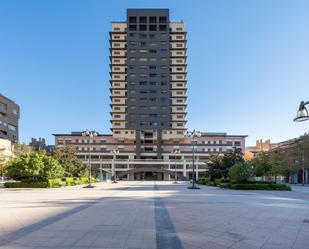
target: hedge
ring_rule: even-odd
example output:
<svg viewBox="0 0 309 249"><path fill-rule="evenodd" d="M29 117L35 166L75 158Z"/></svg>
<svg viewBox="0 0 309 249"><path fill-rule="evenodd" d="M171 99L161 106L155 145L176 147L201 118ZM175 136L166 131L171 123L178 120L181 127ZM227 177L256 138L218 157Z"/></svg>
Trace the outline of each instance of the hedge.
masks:
<svg viewBox="0 0 309 249"><path fill-rule="evenodd" d="M44 182L8 182L3 185L7 188L55 188L65 186L72 186L81 184L85 184L89 182L89 179L86 177L82 177L80 178L61 178L49 179L48 181ZM92 182L97 182L98 180L94 178L93 180L92 178Z"/></svg>
<svg viewBox="0 0 309 249"><path fill-rule="evenodd" d="M45 188L49 187L49 186L48 182L7 182L3 185L7 188Z"/></svg>
<svg viewBox="0 0 309 249"><path fill-rule="evenodd" d="M264 184L258 183L259 184L254 183L240 184L231 183L229 184L224 184L223 188L227 187L228 188L232 189L247 190L277 190L290 191L291 189L291 187L285 184L268 183L262 183Z"/></svg>

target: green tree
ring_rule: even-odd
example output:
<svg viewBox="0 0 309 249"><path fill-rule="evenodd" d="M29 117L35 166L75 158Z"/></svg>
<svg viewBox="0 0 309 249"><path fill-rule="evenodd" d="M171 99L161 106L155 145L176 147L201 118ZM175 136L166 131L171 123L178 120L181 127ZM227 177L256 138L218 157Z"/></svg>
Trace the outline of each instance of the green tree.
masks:
<svg viewBox="0 0 309 249"><path fill-rule="evenodd" d="M229 169L229 175L231 182L240 183L246 183L249 179L249 178L253 176L253 171L252 166L245 162L238 162Z"/></svg>
<svg viewBox="0 0 309 249"><path fill-rule="evenodd" d="M50 178L55 178L63 176L64 171L58 161L53 158L49 156L44 152L31 152L29 153L23 152L17 155L9 164L7 168L7 175L15 180L24 181L45 181Z"/></svg>
<svg viewBox="0 0 309 249"><path fill-rule="evenodd" d="M241 148L234 148L234 149L225 153L222 159L222 176L225 178L227 178L229 170L235 164L244 162L243 154Z"/></svg>
<svg viewBox="0 0 309 249"><path fill-rule="evenodd" d="M208 174L211 180L218 179L218 178L222 178L224 174L223 173L222 171L224 170L223 167L222 160L223 156L216 154L210 156L208 164Z"/></svg>
<svg viewBox="0 0 309 249"><path fill-rule="evenodd" d="M291 172L297 172L300 170L302 170L302 184L306 183L305 182L305 169L309 169L309 137L308 135L300 137L300 138L296 145L294 149L291 153L294 158L295 156L295 161L297 162L292 165L291 166Z"/></svg>
<svg viewBox="0 0 309 249"><path fill-rule="evenodd" d="M287 161L285 160L283 155L281 151L279 150L276 152L270 157L271 171L270 170L271 175L275 177L275 181L277 181L277 176L283 176L287 177L290 174L291 170Z"/></svg>
<svg viewBox="0 0 309 249"><path fill-rule="evenodd" d="M4 148L0 148L0 172L2 182L4 179L4 174L6 173L7 163L8 165L8 160L6 156L4 154L5 150Z"/></svg>
<svg viewBox="0 0 309 249"><path fill-rule="evenodd" d="M70 145L62 148L57 148L52 151L51 155L61 164L65 171L64 176L69 177L80 177L87 176L88 172L87 167L84 166L82 162L76 155L77 151L76 147Z"/></svg>
<svg viewBox="0 0 309 249"><path fill-rule="evenodd" d="M266 152L259 152L257 156L250 161L250 163L253 167L255 175L259 177L268 175L271 171L271 163L269 154Z"/></svg>

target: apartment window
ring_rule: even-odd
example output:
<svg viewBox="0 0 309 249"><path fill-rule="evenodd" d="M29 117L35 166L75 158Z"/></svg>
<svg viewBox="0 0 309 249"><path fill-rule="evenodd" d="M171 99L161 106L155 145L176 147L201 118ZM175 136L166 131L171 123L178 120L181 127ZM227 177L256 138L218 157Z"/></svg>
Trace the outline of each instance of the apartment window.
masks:
<svg viewBox="0 0 309 249"><path fill-rule="evenodd" d="M3 103L0 103L0 110L6 110L7 109L7 105Z"/></svg>
<svg viewBox="0 0 309 249"><path fill-rule="evenodd" d="M179 55L183 55L183 52L181 51L177 51L176 54Z"/></svg>
<svg viewBox="0 0 309 249"><path fill-rule="evenodd" d="M147 31L147 25L140 25L139 28L140 31Z"/></svg>
<svg viewBox="0 0 309 249"><path fill-rule="evenodd" d="M156 118L157 116L157 114L149 114L149 117L152 118Z"/></svg>
<svg viewBox="0 0 309 249"><path fill-rule="evenodd" d="M147 58L140 58L139 60L142 62L146 62L147 60Z"/></svg>
<svg viewBox="0 0 309 249"><path fill-rule="evenodd" d="M176 78L179 79L183 79L183 76L179 75L177 75Z"/></svg>
<svg viewBox="0 0 309 249"><path fill-rule="evenodd" d="M182 103L184 101L181 99L177 99L177 103Z"/></svg>
<svg viewBox="0 0 309 249"><path fill-rule="evenodd" d="M16 115L17 115L17 110L16 109L12 109L12 113Z"/></svg>
<svg viewBox="0 0 309 249"><path fill-rule="evenodd" d="M152 94L156 94L157 92L157 90L149 90L149 93Z"/></svg>
<svg viewBox="0 0 309 249"><path fill-rule="evenodd" d="M183 44L179 43L178 44L177 42L176 47L183 47Z"/></svg>
<svg viewBox="0 0 309 249"><path fill-rule="evenodd" d="M150 34L149 37L151 39L155 39L156 37L156 35L154 34Z"/></svg>
<svg viewBox="0 0 309 249"><path fill-rule="evenodd" d="M149 82L149 85L154 86L156 85L156 82Z"/></svg>
<svg viewBox="0 0 309 249"><path fill-rule="evenodd" d="M166 31L167 29L167 25L159 25L159 31Z"/></svg>
<svg viewBox="0 0 309 249"><path fill-rule="evenodd" d="M176 31L182 31L184 29L182 27L178 27L177 26Z"/></svg>
<svg viewBox="0 0 309 249"><path fill-rule="evenodd" d="M161 66L161 69L168 69L168 67L166 66Z"/></svg>
<svg viewBox="0 0 309 249"><path fill-rule="evenodd" d="M184 117L181 115L176 115L178 116L176 117L180 119Z"/></svg>
<svg viewBox="0 0 309 249"><path fill-rule="evenodd" d="M150 16L149 18L149 22L152 23L156 23L157 21L157 20L156 16Z"/></svg>
<svg viewBox="0 0 309 249"><path fill-rule="evenodd" d="M156 62L157 60L157 58L149 58L149 61L152 62Z"/></svg>
<svg viewBox="0 0 309 249"><path fill-rule="evenodd" d="M148 38L147 37L147 35L145 34L139 34L139 38L144 39Z"/></svg>
<svg viewBox="0 0 309 249"><path fill-rule="evenodd" d="M132 23L136 23L137 21L137 20L136 16L130 16L129 18L129 22Z"/></svg>
<svg viewBox="0 0 309 249"><path fill-rule="evenodd" d="M147 23L147 17L145 16L140 16L139 18L139 22L142 23Z"/></svg>
<svg viewBox="0 0 309 249"><path fill-rule="evenodd" d="M178 36L177 34L176 39L183 39L183 36L179 35Z"/></svg>
<svg viewBox="0 0 309 249"><path fill-rule="evenodd" d="M146 49L142 49L138 51L141 53L146 53L148 51Z"/></svg>
<svg viewBox="0 0 309 249"><path fill-rule="evenodd" d="M182 91L177 91L176 94L178 95L182 95Z"/></svg>
<svg viewBox="0 0 309 249"><path fill-rule="evenodd" d="M116 114L118 115L114 115L114 118L120 118L122 116L120 115Z"/></svg>
<svg viewBox="0 0 309 249"><path fill-rule="evenodd" d="M114 27L114 29L112 30L116 31L120 31L120 28L118 27Z"/></svg>
<svg viewBox="0 0 309 249"><path fill-rule="evenodd" d="M167 61L167 58L163 57L161 59L162 63L163 62Z"/></svg>
<svg viewBox="0 0 309 249"><path fill-rule="evenodd" d="M134 33L130 33L129 36L133 38L134 37L137 35Z"/></svg>
<svg viewBox="0 0 309 249"><path fill-rule="evenodd" d="M165 16L160 16L159 18L159 22L162 23L167 23L167 17Z"/></svg>
<svg viewBox="0 0 309 249"><path fill-rule="evenodd" d="M157 31L157 26L155 25L149 25L149 31Z"/></svg>
<svg viewBox="0 0 309 249"><path fill-rule="evenodd" d="M141 82L140 83L141 87L143 84L143 86L147 85L147 82L143 81Z"/></svg>
<svg viewBox="0 0 309 249"><path fill-rule="evenodd" d="M140 94L147 94L147 91L142 90L141 89Z"/></svg>
<svg viewBox="0 0 309 249"><path fill-rule="evenodd" d="M232 141L227 141L226 145L227 143L227 146L232 146Z"/></svg>
<svg viewBox="0 0 309 249"><path fill-rule="evenodd" d="M139 99L141 100L139 101L146 101L148 99L144 97Z"/></svg>
<svg viewBox="0 0 309 249"><path fill-rule="evenodd" d="M181 67L177 67L176 70L179 71L183 71L183 68Z"/></svg>
<svg viewBox="0 0 309 249"><path fill-rule="evenodd" d="M234 142L235 146L240 146L241 145L240 141L236 141Z"/></svg>
<svg viewBox="0 0 309 249"><path fill-rule="evenodd" d="M181 83L177 83L177 85L176 83L177 87L182 87L184 85Z"/></svg>
<svg viewBox="0 0 309 249"><path fill-rule="evenodd" d="M156 74L149 74L149 77L156 77L158 75Z"/></svg>
<svg viewBox="0 0 309 249"><path fill-rule="evenodd" d="M161 103L162 101L163 103L167 101L167 98L162 97L161 99Z"/></svg>
<svg viewBox="0 0 309 249"><path fill-rule="evenodd" d="M140 42L140 44L139 42L140 46L145 47L146 46L146 42Z"/></svg>
<svg viewBox="0 0 309 249"><path fill-rule="evenodd" d="M149 66L149 69L152 70L156 70L156 66Z"/></svg>
<svg viewBox="0 0 309 249"><path fill-rule="evenodd" d="M157 52L157 50L152 49L148 51L150 52L148 53L152 54L156 54Z"/></svg>
<svg viewBox="0 0 309 249"><path fill-rule="evenodd" d="M140 74L140 77L144 78L148 76L145 74Z"/></svg>
<svg viewBox="0 0 309 249"><path fill-rule="evenodd" d="M9 124L8 125L8 129L13 130L11 131L16 131L17 130L16 126Z"/></svg>
<svg viewBox="0 0 309 249"><path fill-rule="evenodd" d="M131 90L130 92L131 94L135 94L136 92L136 90Z"/></svg>
<svg viewBox="0 0 309 249"><path fill-rule="evenodd" d="M135 25L129 25L129 30L132 31L136 31L137 30L137 26Z"/></svg>
<svg viewBox="0 0 309 249"><path fill-rule="evenodd" d="M167 94L169 92L166 90L161 90L161 94Z"/></svg>
<svg viewBox="0 0 309 249"><path fill-rule="evenodd" d="M159 43L161 44L159 45L167 45L167 42L163 41Z"/></svg>
<svg viewBox="0 0 309 249"><path fill-rule="evenodd" d="M183 126L183 123L177 123L177 125L178 127Z"/></svg>
<svg viewBox="0 0 309 249"><path fill-rule="evenodd" d="M183 63L183 60L178 60L180 59L176 60L177 63Z"/></svg>
<svg viewBox="0 0 309 249"><path fill-rule="evenodd" d="M157 99L155 98L149 98L149 101L152 102L156 102Z"/></svg>
<svg viewBox="0 0 309 249"><path fill-rule="evenodd" d="M161 86L167 86L167 82L161 82Z"/></svg>

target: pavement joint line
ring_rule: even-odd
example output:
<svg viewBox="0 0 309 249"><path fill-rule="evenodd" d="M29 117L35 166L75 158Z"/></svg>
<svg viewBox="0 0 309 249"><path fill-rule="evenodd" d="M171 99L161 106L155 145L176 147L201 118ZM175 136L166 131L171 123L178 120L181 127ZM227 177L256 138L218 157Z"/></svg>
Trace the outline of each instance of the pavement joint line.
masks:
<svg viewBox="0 0 309 249"><path fill-rule="evenodd" d="M157 196L154 197L155 211L155 221L156 235L156 239L157 249L184 249L184 248L174 226L170 216L164 202L161 197ZM158 191L159 190L158 186L154 183L154 187L153 185L154 190Z"/></svg>
<svg viewBox="0 0 309 249"><path fill-rule="evenodd" d="M0 239L0 247L4 246L13 242L32 233L57 222L70 216L80 212L99 203L103 200L118 194L119 193L126 190L130 188L130 186L126 187L123 188L123 189L116 192L98 199L95 201L82 205L53 216L41 221L22 228L16 231L12 232L5 236L6 238L1 239L1 236Z"/></svg>

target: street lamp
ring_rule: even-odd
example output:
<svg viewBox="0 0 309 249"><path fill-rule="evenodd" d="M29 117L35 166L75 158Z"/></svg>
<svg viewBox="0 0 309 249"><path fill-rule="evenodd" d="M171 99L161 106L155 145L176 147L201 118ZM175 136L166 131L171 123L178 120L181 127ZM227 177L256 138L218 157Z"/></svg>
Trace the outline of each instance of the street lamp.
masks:
<svg viewBox="0 0 309 249"><path fill-rule="evenodd" d="M89 184L84 188L93 188L94 186L92 184L92 175L91 158L91 152L90 143L90 139L98 135L97 134L95 131L91 131L87 130L82 133L82 136L89 137L88 142L88 152L89 150L88 159L89 176Z"/></svg>
<svg viewBox="0 0 309 249"><path fill-rule="evenodd" d="M302 101L301 102L295 118L292 120L295 122L300 122L304 121L309 120L309 117L307 108L305 107L308 103L309 105L309 101L306 102Z"/></svg>
<svg viewBox="0 0 309 249"><path fill-rule="evenodd" d="M176 155L180 153L180 150L176 150L178 149L174 150L173 155L174 153L174 160L175 158L174 163L175 163L174 168L174 174L175 180L173 184L177 184L177 178L176 163Z"/></svg>
<svg viewBox="0 0 309 249"><path fill-rule="evenodd" d="M192 158L193 156L192 165L192 175L193 173L192 180L192 186L187 188L190 189L199 189L199 187L195 186L196 177L195 176L195 142L196 142L195 138L201 136L201 132L194 129L193 131L187 131L186 134L190 136L192 140Z"/></svg>
<svg viewBox="0 0 309 249"><path fill-rule="evenodd" d="M115 170L115 158L116 154L120 153L118 152L120 151L115 149L113 150L112 151L113 155L112 164L112 183L117 183L116 179Z"/></svg>

